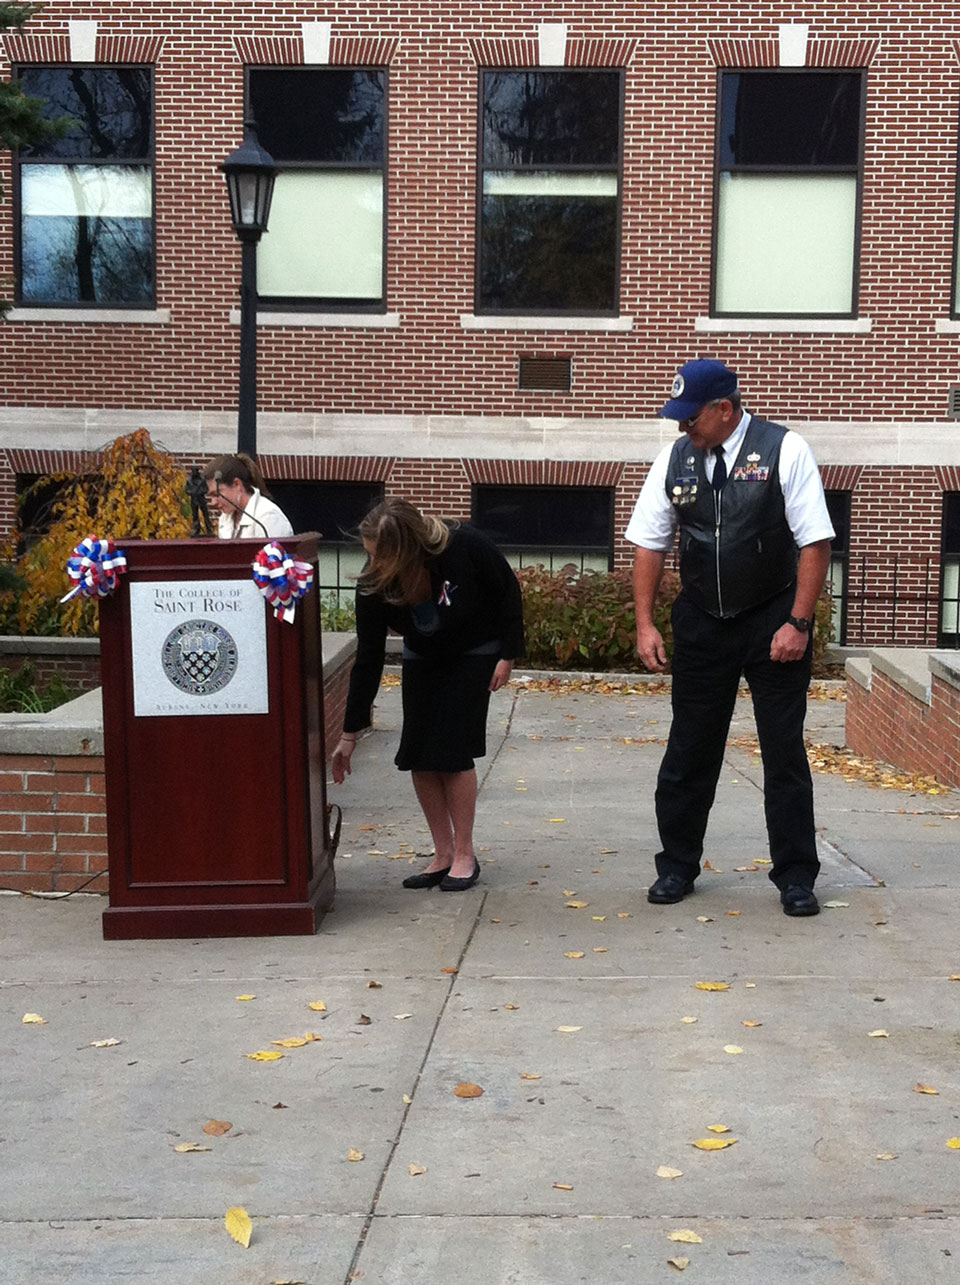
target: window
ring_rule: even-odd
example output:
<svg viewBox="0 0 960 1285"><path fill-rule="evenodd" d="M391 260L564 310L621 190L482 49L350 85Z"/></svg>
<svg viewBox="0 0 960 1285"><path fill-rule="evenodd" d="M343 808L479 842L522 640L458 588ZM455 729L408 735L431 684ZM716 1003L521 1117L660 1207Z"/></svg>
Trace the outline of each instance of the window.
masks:
<svg viewBox="0 0 960 1285"><path fill-rule="evenodd" d="M944 494L942 550L942 576L939 647L960 647L960 492Z"/></svg>
<svg viewBox="0 0 960 1285"><path fill-rule="evenodd" d="M832 606L831 614L832 642L842 645L846 643L847 624L849 540L851 493L843 491L826 491L825 495L828 511L835 533L831 546L831 553L827 579Z"/></svg>
<svg viewBox="0 0 960 1285"><path fill-rule="evenodd" d="M384 193L386 73L381 70L317 69L254 69L248 71L248 95L261 143L277 162L278 171L267 233L260 244L258 256L258 290L265 303L293 307L308 305L374 311L384 308Z"/></svg>
<svg viewBox="0 0 960 1285"><path fill-rule="evenodd" d="M720 72L712 313L727 316L854 316L865 77L862 72L800 71Z"/></svg>
<svg viewBox="0 0 960 1285"><path fill-rule="evenodd" d="M619 293L619 208L623 89L620 71L502 71L481 72L481 162L480 167L477 312L498 313L617 314Z"/></svg>
<svg viewBox="0 0 960 1285"><path fill-rule="evenodd" d="M321 482L275 482L268 485L271 495L290 520L295 532L317 531L321 537L319 546L318 589L325 602L342 607L353 607L356 576L361 571L367 556L356 533L359 523L369 510L383 498L383 483Z"/></svg>
<svg viewBox="0 0 960 1285"><path fill-rule="evenodd" d="M70 117L76 126L67 136L20 150L17 171L17 301L24 304L130 306L154 303L154 265L152 73L148 68L31 67L20 69L19 78L24 94L44 100L48 118Z"/></svg>
<svg viewBox="0 0 960 1285"><path fill-rule="evenodd" d="M542 564L549 570L558 570L572 562L580 570L608 571L612 564L612 534L613 492L610 488L497 486L479 485L472 489L472 522L496 543L514 567Z"/></svg>

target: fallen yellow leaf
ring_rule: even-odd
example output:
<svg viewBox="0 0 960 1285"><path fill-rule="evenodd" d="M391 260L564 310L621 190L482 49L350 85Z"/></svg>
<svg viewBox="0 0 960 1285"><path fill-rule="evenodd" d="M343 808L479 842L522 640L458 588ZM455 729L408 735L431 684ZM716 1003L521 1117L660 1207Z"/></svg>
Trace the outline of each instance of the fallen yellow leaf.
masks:
<svg viewBox="0 0 960 1285"><path fill-rule="evenodd" d="M583 1028L580 1026L573 1026L563 1025L556 1028L557 1031L563 1033L574 1033L579 1031Z"/></svg>
<svg viewBox="0 0 960 1285"><path fill-rule="evenodd" d="M712 981L701 981L695 983L695 988L702 991L712 992L721 991L726 991L730 989L729 984L724 982Z"/></svg>
<svg viewBox="0 0 960 1285"><path fill-rule="evenodd" d="M606 918L605 914L600 916L591 916L592 920L596 922L604 922Z"/></svg>
<svg viewBox="0 0 960 1285"><path fill-rule="evenodd" d="M327 1011L325 1003L322 1001L315 1001L308 1004L308 1008L314 1011L322 1012Z"/></svg>
<svg viewBox="0 0 960 1285"><path fill-rule="evenodd" d="M211 1147L194 1143L182 1143L173 1148L176 1153L208 1152L213 1151Z"/></svg>
<svg viewBox="0 0 960 1285"><path fill-rule="evenodd" d="M566 897L575 897L577 894L576 890L563 890L563 895Z"/></svg>
<svg viewBox="0 0 960 1285"><path fill-rule="evenodd" d="M757 983L751 982L745 982L744 984L745 988L756 988Z"/></svg>
<svg viewBox="0 0 960 1285"><path fill-rule="evenodd" d="M312 1032L305 1032L304 1038L305 1042L322 1042L323 1037L316 1033Z"/></svg>
<svg viewBox="0 0 960 1285"><path fill-rule="evenodd" d="M365 986L369 989L377 989L382 988L382 984L374 980L369 980Z"/></svg>
<svg viewBox="0 0 960 1285"><path fill-rule="evenodd" d="M573 1191L573 1186L569 1184L555 1182L553 1184L553 1188L558 1190L567 1191Z"/></svg>
<svg viewBox="0 0 960 1285"><path fill-rule="evenodd" d="M946 1147L949 1149L956 1150L960 1150L960 1138L956 1137L947 1140Z"/></svg>
<svg viewBox="0 0 960 1285"><path fill-rule="evenodd" d="M581 951L573 951L569 952L565 952L565 957L572 959L579 959L584 958L585 952Z"/></svg>
<svg viewBox="0 0 960 1285"><path fill-rule="evenodd" d="M897 1153L887 1152L877 1153L876 1159L883 1161L890 1161L898 1158Z"/></svg>
<svg viewBox="0 0 960 1285"><path fill-rule="evenodd" d="M933 1087L919 1083L917 1083L914 1088L914 1092L921 1094L934 1095L939 1095L939 1090Z"/></svg>
<svg viewBox="0 0 960 1285"><path fill-rule="evenodd" d="M618 912L617 917L621 919L626 919L632 917L631 913L623 912Z"/></svg>
<svg viewBox="0 0 960 1285"><path fill-rule="evenodd" d="M869 1038L888 1038L889 1034L887 1030L883 1029L878 1029L868 1033Z"/></svg>
<svg viewBox="0 0 960 1285"><path fill-rule="evenodd" d="M204 1133L211 1136L221 1136L230 1131L233 1126L231 1122L215 1120L210 1120L201 1128Z"/></svg>
<svg viewBox="0 0 960 1285"><path fill-rule="evenodd" d="M715 1137L696 1140L691 1144L698 1149L706 1151L712 1151L721 1150L736 1144L738 1140L733 1138L718 1138Z"/></svg>
<svg viewBox="0 0 960 1285"><path fill-rule="evenodd" d="M290 1037L285 1039L271 1041L272 1044L285 1048L295 1048L302 1047L308 1043L308 1040L300 1037Z"/></svg>
<svg viewBox="0 0 960 1285"><path fill-rule="evenodd" d="M247 1059L262 1062L269 1062L284 1058L284 1053L274 1050L268 1050L244 1055Z"/></svg>
<svg viewBox="0 0 960 1285"><path fill-rule="evenodd" d="M409 1105L412 1104L413 1098L408 1095L404 1093L402 1100L405 1105Z"/></svg>
<svg viewBox="0 0 960 1285"><path fill-rule="evenodd" d="M108 1038L101 1040L93 1041L90 1046L91 1047L99 1048L114 1047L119 1045L122 1041L115 1038Z"/></svg>
<svg viewBox="0 0 960 1285"><path fill-rule="evenodd" d="M668 1265L669 1265L680 1271L684 1270L689 1266L690 1258L680 1256L667 1260Z"/></svg>
<svg viewBox="0 0 960 1285"><path fill-rule="evenodd" d="M724 1052L733 1055L743 1054L743 1049L739 1046L729 1044L724 1047Z"/></svg>
<svg viewBox="0 0 960 1285"><path fill-rule="evenodd" d="M551 818L549 823L554 824L565 823L565 818Z"/></svg>
<svg viewBox="0 0 960 1285"><path fill-rule="evenodd" d="M825 908L848 908L851 903L839 900L829 900L822 903Z"/></svg>
<svg viewBox="0 0 960 1285"><path fill-rule="evenodd" d="M735 872L756 872L758 868L756 865L750 865L748 866L742 866L734 867Z"/></svg>
<svg viewBox="0 0 960 1285"><path fill-rule="evenodd" d="M414 1015L411 1013L401 1013L394 1015L396 1020L401 1021L406 1020L412 1017Z"/></svg>
<svg viewBox="0 0 960 1285"><path fill-rule="evenodd" d="M743 913L739 910L729 910L725 912L726 916L731 917L739 917Z"/></svg>
<svg viewBox="0 0 960 1285"><path fill-rule="evenodd" d="M484 1090L479 1085L468 1082L462 1082L455 1087L453 1094L459 1098L468 1099L478 1098L483 1095Z"/></svg>
<svg viewBox="0 0 960 1285"><path fill-rule="evenodd" d="M710 1131L716 1133L726 1133L730 1131L729 1126L721 1124L707 1126Z"/></svg>
<svg viewBox="0 0 960 1285"><path fill-rule="evenodd" d="M226 1229L231 1237L245 1248L249 1248L252 1230L252 1222L246 1210L241 1207L232 1207L226 1211L224 1222Z"/></svg>
<svg viewBox="0 0 960 1285"><path fill-rule="evenodd" d="M358 1149L350 1148L347 1153L347 1160L350 1162L361 1162L364 1158L364 1153Z"/></svg>
<svg viewBox="0 0 960 1285"><path fill-rule="evenodd" d="M697 916L697 922L701 923L705 923L714 922L713 917L707 916Z"/></svg>
<svg viewBox="0 0 960 1285"><path fill-rule="evenodd" d="M525 1073L520 1073L520 1077L522 1080L535 1081L540 1080L543 1076L539 1073Z"/></svg>
<svg viewBox="0 0 960 1285"><path fill-rule="evenodd" d="M948 981L956 981L960 982L960 974L953 974L948 977Z"/></svg>
<svg viewBox="0 0 960 1285"><path fill-rule="evenodd" d="M674 1242L689 1244L696 1244L703 1243L701 1237L696 1233L689 1229L679 1229L668 1233L668 1239Z"/></svg>
<svg viewBox="0 0 960 1285"><path fill-rule="evenodd" d="M450 975L456 975L459 971L458 967L454 966L446 966L441 969L443 974Z"/></svg>
<svg viewBox="0 0 960 1285"><path fill-rule="evenodd" d="M604 947L593 947L593 953L608 953L608 948Z"/></svg>
<svg viewBox="0 0 960 1285"><path fill-rule="evenodd" d="M577 909L584 908L589 904L585 901L572 900L565 903L567 907Z"/></svg>
<svg viewBox="0 0 960 1285"><path fill-rule="evenodd" d="M683 1171L668 1166L660 1165L656 1171L656 1176L662 1179L676 1179L683 1175Z"/></svg>
<svg viewBox="0 0 960 1285"><path fill-rule="evenodd" d="M47 1019L46 1019L35 1013L26 1013L21 1020L23 1024L46 1024Z"/></svg>
<svg viewBox="0 0 960 1285"><path fill-rule="evenodd" d="M411 1163L409 1166L408 1172L410 1176L420 1176L426 1172L426 1168L417 1164Z"/></svg>
<svg viewBox="0 0 960 1285"><path fill-rule="evenodd" d="M518 1011L519 1006L511 1003L504 1006L505 1010L510 1011Z"/></svg>
<svg viewBox="0 0 960 1285"><path fill-rule="evenodd" d="M244 994L236 996L236 1000L240 1002L244 1002L254 1000L257 996L254 994Z"/></svg>
<svg viewBox="0 0 960 1285"><path fill-rule="evenodd" d="M697 1022L698 1018L694 1016L685 1016L680 1019L680 1021L685 1024L693 1024Z"/></svg>

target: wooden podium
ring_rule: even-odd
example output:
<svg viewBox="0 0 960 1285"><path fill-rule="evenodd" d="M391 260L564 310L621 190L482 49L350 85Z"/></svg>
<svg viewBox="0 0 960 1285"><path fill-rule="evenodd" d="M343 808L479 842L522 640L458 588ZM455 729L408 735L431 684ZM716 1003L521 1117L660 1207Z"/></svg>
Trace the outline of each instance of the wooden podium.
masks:
<svg viewBox="0 0 960 1285"><path fill-rule="evenodd" d="M250 564L265 540L118 541L129 563L114 595L100 603L100 623L109 867L109 908L103 913L103 936L112 939L311 934L333 899L335 883L326 799L319 597L316 583L297 604L294 623L278 620L253 583ZM300 535L281 542L293 557L316 565L316 535Z"/></svg>

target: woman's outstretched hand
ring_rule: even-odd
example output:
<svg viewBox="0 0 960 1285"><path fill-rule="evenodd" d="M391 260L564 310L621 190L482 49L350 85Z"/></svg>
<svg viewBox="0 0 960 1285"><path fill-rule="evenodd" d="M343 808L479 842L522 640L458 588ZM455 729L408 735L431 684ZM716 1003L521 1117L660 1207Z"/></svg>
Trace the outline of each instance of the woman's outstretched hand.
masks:
<svg viewBox="0 0 960 1285"><path fill-rule="evenodd" d="M351 758L356 745L356 739L345 736L342 736L334 752L331 765L334 783L340 784L344 781L346 776L351 774Z"/></svg>
<svg viewBox="0 0 960 1285"><path fill-rule="evenodd" d="M497 664L492 677L489 687L490 692L494 692L506 685L509 681L511 676L513 664L512 660L500 660Z"/></svg>

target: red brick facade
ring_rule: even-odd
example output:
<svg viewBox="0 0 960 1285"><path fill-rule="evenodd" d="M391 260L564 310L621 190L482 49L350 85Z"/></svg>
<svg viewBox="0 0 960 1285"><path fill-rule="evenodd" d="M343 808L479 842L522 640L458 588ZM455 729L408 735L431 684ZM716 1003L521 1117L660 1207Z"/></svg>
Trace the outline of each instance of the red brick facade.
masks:
<svg viewBox="0 0 960 1285"><path fill-rule="evenodd" d="M868 68L857 323L746 324L709 317L718 68L778 66L780 24L792 18L783 6L644 6L629 0L587 0L572 9L519 4L368 1L223 0L197 8L163 0L50 0L24 33L0 41L0 76L17 64L70 60L72 21L96 21L95 61L143 62L155 67L157 311L149 320L36 319L37 310L15 309L2 329L4 359L0 371L0 517L11 519L15 473L40 470L140 425L189 461L230 449L236 439L239 254L218 165L241 140L245 65L304 63L303 23L330 22L329 63L388 67L386 310L395 323L273 324L263 315L259 335L260 446L268 478L382 480L387 489L452 516L468 516L474 483L612 486L615 490L615 559L630 559L622 530L649 463L674 429L654 419L679 363L693 355L720 356L739 371L747 406L801 431L812 444L831 487L851 491L850 581L866 576L868 601L848 616L848 642L932 644L937 639L943 493L960 491L960 432L948 413L948 391L960 383L960 324L951 320L957 170L960 24L947 5L818 2L807 12L806 67ZM474 315L479 68L537 64L541 22L566 22L565 65L623 67L625 92L618 327L553 322L516 329ZM533 355L570 357L573 376L569 392L519 391L518 360ZM0 202L0 281L13 276L13 205ZM0 182L10 189L10 157L2 156Z"/></svg>

